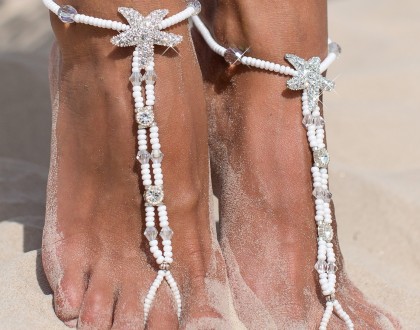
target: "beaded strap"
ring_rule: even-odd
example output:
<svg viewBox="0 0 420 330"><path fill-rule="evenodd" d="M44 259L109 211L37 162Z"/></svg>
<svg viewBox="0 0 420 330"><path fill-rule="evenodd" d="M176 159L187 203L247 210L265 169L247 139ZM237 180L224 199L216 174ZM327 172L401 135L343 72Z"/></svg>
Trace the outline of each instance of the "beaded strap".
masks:
<svg viewBox="0 0 420 330"><path fill-rule="evenodd" d="M246 52L235 48L226 48L216 42L206 27L197 15L191 19L207 44L213 51L223 57L231 65L245 65L293 77L287 81L287 87L292 90L302 90L302 104L303 124L307 130L308 141L313 154L314 165L311 169L313 180L313 193L315 200L316 214L315 219L318 230L318 254L315 268L318 272L322 293L326 298L326 304L325 311L319 326L319 330L326 330L333 311L345 322L348 329L354 329L354 325L349 316L343 309L335 296L336 274L337 268L335 255L332 241L333 237L332 218L330 206L332 195L328 189L328 166L330 159L325 143L324 120L321 116L319 104L321 93L334 89L334 82L327 79L322 75L341 53L341 49L338 44L329 40L329 53L322 63L319 57L313 57L307 61L295 55L289 54L285 56L286 60L292 64L293 68L288 66L247 56L244 56Z"/></svg>
<svg viewBox="0 0 420 330"><path fill-rule="evenodd" d="M154 116L156 74L154 68L154 46L159 45L172 48L179 44L182 40L182 36L162 31L167 28L198 14L202 8L198 0L188 0L186 9L168 18L162 19L168 14L168 10L155 10L145 17L133 8L119 7L118 11L122 14L129 24L78 14L76 9L69 5L59 6L52 0L43 0L45 6L58 16L63 23L80 23L121 32L111 39L111 43L119 47L135 47L132 58L132 73L129 79L132 84L135 118L138 125L137 137L138 147L137 159L141 165L142 182L144 187L144 203L146 218L146 229L144 233L149 242L150 249L160 269L144 300L144 323L148 320L150 310L157 291L164 279L170 287L177 305L177 315L180 319L182 308L182 303L179 288L170 271L170 267L173 262L172 241L173 232L169 225L167 209L164 203L163 175L161 165L163 157L159 140L159 129ZM155 227L156 211L159 222L160 231ZM162 250L159 246L158 234L161 238ZM152 179L151 168L154 174ZM152 146L150 151L148 145Z"/></svg>

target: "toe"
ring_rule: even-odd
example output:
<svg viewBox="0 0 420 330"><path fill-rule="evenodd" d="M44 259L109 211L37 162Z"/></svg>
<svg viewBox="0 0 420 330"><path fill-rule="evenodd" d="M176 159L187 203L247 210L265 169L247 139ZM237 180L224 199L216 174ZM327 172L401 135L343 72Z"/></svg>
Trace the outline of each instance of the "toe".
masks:
<svg viewBox="0 0 420 330"><path fill-rule="evenodd" d="M86 287L85 275L79 270L73 271L67 271L54 291L54 304L55 312L59 319L66 323L70 327L74 327L76 326Z"/></svg>
<svg viewBox="0 0 420 330"><path fill-rule="evenodd" d="M115 309L114 317L114 321L112 329L119 330L135 330L144 328L143 313L143 303L141 298L142 296L138 290L123 290L120 295Z"/></svg>
<svg viewBox="0 0 420 330"><path fill-rule="evenodd" d="M99 329L101 330L110 329L112 325L114 308L116 300L116 291L110 283L111 281L91 279L88 288L84 297L82 306L80 312L78 323L78 329Z"/></svg>

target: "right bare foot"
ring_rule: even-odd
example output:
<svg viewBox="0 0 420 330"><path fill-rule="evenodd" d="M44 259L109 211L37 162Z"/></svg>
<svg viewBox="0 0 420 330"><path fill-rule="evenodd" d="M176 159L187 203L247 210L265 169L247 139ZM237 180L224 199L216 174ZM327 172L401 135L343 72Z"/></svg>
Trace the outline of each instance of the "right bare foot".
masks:
<svg viewBox="0 0 420 330"><path fill-rule="evenodd" d="M109 42L115 32L79 24L65 25L53 14L52 23L58 44L53 46L51 58L51 87L54 119L52 153L48 190L47 215L43 241L43 262L45 271L54 293L54 305L57 316L69 326L81 329L143 329L143 301L150 286L156 275L157 268L143 237L144 219L139 179L139 166L136 160L136 130L129 81L132 49L117 49ZM165 176L165 200L174 233L173 243L175 260L173 272L181 291L184 305L181 325L186 327L200 324L200 328L230 328L227 312L229 303L224 264L209 219L209 189L207 123L201 78L191 44L186 21L170 31L184 36L184 40L178 48L180 55L156 56L156 70L158 75L156 113L165 158L162 165ZM167 285L161 285L150 314L149 327L159 329L178 329L175 304ZM72 3L79 11L93 16L117 19L117 8L120 1L76 1ZM183 3L163 1L137 4L133 1L124 1L124 6L131 6L146 14L156 8L167 8L173 14L183 9Z"/></svg>

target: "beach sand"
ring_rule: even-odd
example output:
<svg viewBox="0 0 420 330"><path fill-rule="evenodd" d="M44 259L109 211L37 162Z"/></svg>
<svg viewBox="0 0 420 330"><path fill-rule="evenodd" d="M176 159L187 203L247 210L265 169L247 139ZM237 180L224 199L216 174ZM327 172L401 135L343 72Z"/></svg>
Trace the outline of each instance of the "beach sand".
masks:
<svg viewBox="0 0 420 330"><path fill-rule="evenodd" d="M336 91L327 95L325 103L329 149L333 159L330 166L331 185L337 212L340 242L345 258L348 273L369 299L395 314L400 320L405 329L420 329L420 173L419 129L420 109L418 102L417 79L420 75L420 46L417 41L420 28L420 2L407 0L403 3L390 0L336 0L330 2L330 36L343 46L343 55L330 71L329 76L337 81ZM30 0L21 1L3 0L0 4L0 266L0 330L30 330L67 329L54 315L51 294L41 267L39 252L45 208L45 189L48 170L51 117L47 70L48 54L52 38L47 12L40 1Z"/></svg>

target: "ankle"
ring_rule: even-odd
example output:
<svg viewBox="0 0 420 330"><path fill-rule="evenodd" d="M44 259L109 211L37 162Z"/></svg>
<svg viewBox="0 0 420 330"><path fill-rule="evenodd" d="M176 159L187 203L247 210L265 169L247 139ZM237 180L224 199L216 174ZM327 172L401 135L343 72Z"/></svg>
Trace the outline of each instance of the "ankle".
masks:
<svg viewBox="0 0 420 330"><path fill-rule="evenodd" d="M213 16L214 34L217 40L226 46L239 48L243 50L249 49L252 56L278 62L283 61L284 54L289 53L299 54L304 57L317 56L324 57L327 52L327 10L326 1L306 0L298 4L292 0L281 1L221 0Z"/></svg>

